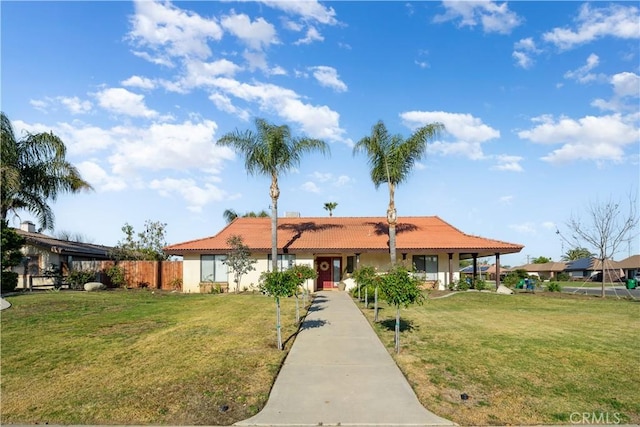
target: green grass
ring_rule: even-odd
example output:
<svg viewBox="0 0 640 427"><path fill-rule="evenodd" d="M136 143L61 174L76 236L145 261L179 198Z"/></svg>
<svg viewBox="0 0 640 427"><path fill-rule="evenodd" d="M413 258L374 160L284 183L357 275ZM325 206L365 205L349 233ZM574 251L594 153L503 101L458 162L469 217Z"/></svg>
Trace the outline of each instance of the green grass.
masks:
<svg viewBox="0 0 640 427"><path fill-rule="evenodd" d="M558 294L519 294L512 296L478 293L462 293L448 298L428 300L424 305L402 310L401 355L393 353L393 329L395 309L384 306L375 329L409 380L422 403L437 414L462 425L498 425L569 424L573 413L608 414L610 420L619 420L624 423L640 423L640 402L638 391L640 380L640 302ZM464 402L460 396L465 392L471 397ZM372 320L372 310L365 310L367 316Z"/></svg>
<svg viewBox="0 0 640 427"><path fill-rule="evenodd" d="M118 290L105 292L44 292L6 298L14 305L1 313L1 391L2 395L1 422L27 424L190 424L226 425L251 417L263 407L286 353L276 348L274 299L258 295L191 295ZM285 298L282 309L283 340L292 337L296 330L294 301Z"/></svg>

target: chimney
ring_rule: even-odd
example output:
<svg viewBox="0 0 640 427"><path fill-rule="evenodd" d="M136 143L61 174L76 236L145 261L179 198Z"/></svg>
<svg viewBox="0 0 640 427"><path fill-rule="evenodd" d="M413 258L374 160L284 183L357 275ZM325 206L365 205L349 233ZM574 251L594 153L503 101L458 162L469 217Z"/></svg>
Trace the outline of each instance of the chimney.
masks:
<svg viewBox="0 0 640 427"><path fill-rule="evenodd" d="M23 231L32 233L36 233L36 230L35 225L33 222L29 221L23 221L21 224L20 229Z"/></svg>
<svg viewBox="0 0 640 427"><path fill-rule="evenodd" d="M285 217L290 218L300 218L301 216L300 212L285 212Z"/></svg>

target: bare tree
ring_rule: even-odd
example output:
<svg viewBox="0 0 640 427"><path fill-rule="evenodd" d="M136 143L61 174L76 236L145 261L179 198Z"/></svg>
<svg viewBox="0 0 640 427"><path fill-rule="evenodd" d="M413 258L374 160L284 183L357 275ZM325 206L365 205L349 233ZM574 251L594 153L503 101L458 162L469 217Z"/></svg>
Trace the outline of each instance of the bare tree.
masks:
<svg viewBox="0 0 640 427"><path fill-rule="evenodd" d="M637 209L637 197L630 193L627 207L610 198L606 201L600 201L590 202L584 212L587 217L584 221L580 217L572 215L570 219L566 224L572 234L569 243L576 247L586 246L594 249L594 254L600 261L600 266L602 273L602 297L605 297L605 278L606 262L612 259L618 250L621 244L629 242L638 235L638 229L639 219Z"/></svg>

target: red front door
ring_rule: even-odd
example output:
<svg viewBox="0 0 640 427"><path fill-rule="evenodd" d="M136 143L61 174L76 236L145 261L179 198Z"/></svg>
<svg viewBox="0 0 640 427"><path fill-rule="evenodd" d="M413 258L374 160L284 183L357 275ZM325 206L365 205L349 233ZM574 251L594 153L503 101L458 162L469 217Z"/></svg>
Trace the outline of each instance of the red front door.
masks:
<svg viewBox="0 0 640 427"><path fill-rule="evenodd" d="M337 284L340 279L340 268L341 258L335 257L319 257L316 259L317 271L318 274L316 288L318 290L329 290L337 288Z"/></svg>

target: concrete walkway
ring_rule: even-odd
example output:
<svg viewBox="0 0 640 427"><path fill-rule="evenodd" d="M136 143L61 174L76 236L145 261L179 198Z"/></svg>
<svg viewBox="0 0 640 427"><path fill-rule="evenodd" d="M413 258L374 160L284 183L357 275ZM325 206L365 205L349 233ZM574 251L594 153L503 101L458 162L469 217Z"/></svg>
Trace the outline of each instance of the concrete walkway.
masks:
<svg viewBox="0 0 640 427"><path fill-rule="evenodd" d="M235 424L241 426L390 426L407 426L456 425L435 415L423 407L394 361L352 299L344 292L319 292L314 301L291 350L276 380L267 403L261 412L251 418Z"/></svg>

